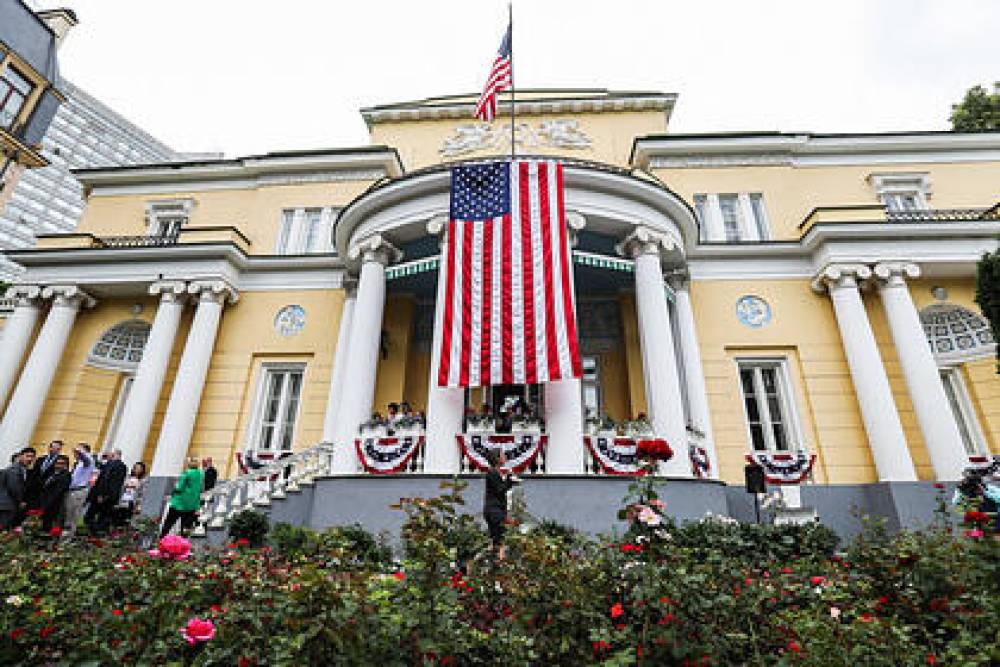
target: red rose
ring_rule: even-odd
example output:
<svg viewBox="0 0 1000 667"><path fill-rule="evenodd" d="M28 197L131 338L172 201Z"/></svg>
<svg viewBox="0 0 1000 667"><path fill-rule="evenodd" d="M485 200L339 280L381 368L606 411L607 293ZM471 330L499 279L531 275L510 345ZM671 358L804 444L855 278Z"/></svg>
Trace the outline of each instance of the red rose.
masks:
<svg viewBox="0 0 1000 667"><path fill-rule="evenodd" d="M929 653L928 655L927 653L926 661L928 665L933 665L937 664L937 661L935 655L931 653Z"/></svg>
<svg viewBox="0 0 1000 667"><path fill-rule="evenodd" d="M239 538L236 542L236 546L238 547L242 547L249 546L250 542L247 538Z"/></svg>
<svg viewBox="0 0 1000 667"><path fill-rule="evenodd" d="M122 611L119 609L113 609L112 611L113 615L114 615L118 617L122 616Z"/></svg>
<svg viewBox="0 0 1000 667"><path fill-rule="evenodd" d="M405 572L401 571L396 571L398 572L393 573L393 578L394 576L397 580L401 581L405 580L406 576Z"/></svg>
<svg viewBox="0 0 1000 667"><path fill-rule="evenodd" d="M800 653L802 649L798 642L794 640L790 640L787 645L788 650L794 653Z"/></svg>
<svg viewBox="0 0 1000 667"><path fill-rule="evenodd" d="M863 613L859 619L863 622L873 622L875 619L874 615L870 613Z"/></svg>
<svg viewBox="0 0 1000 667"><path fill-rule="evenodd" d="M56 626L49 625L40 629L39 634L40 638L44 640L56 631Z"/></svg>
<svg viewBox="0 0 1000 667"><path fill-rule="evenodd" d="M610 609L610 614L613 619L617 619L625 613L622 603L615 603Z"/></svg>
<svg viewBox="0 0 1000 667"><path fill-rule="evenodd" d="M17 628L10 632L9 636L11 640L16 642L19 638L25 634L25 630L22 628Z"/></svg>
<svg viewBox="0 0 1000 667"><path fill-rule="evenodd" d="M814 576L810 578L810 583L814 586L820 586L825 582L825 578L821 576Z"/></svg>
<svg viewBox="0 0 1000 667"><path fill-rule="evenodd" d="M659 625L663 625L675 622L678 618L673 614L668 612L664 614L658 622Z"/></svg>
<svg viewBox="0 0 1000 667"><path fill-rule="evenodd" d="M969 511L965 513L964 521L965 523L980 524L984 524L989 521L989 517L986 513L979 511Z"/></svg>
<svg viewBox="0 0 1000 667"><path fill-rule="evenodd" d="M44 512L40 509L31 509L26 512L26 517L41 517Z"/></svg>
<svg viewBox="0 0 1000 667"><path fill-rule="evenodd" d="M60 526L55 526L50 529L49 535L54 538L58 538L62 536L63 530Z"/></svg>

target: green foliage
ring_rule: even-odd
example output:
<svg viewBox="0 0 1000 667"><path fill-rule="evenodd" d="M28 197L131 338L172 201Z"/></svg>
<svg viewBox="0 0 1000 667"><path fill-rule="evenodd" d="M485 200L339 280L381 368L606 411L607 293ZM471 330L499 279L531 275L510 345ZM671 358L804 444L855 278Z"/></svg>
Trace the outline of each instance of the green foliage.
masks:
<svg viewBox="0 0 1000 667"><path fill-rule="evenodd" d="M978 85L969 89L960 103L952 106L952 113L950 117L954 131L963 132L983 132L1000 131L1000 89L995 89L993 93L988 92L983 86Z"/></svg>
<svg viewBox="0 0 1000 667"><path fill-rule="evenodd" d="M253 510L244 510L235 514L230 521L228 532L230 539L235 541L243 539L248 541L250 546L258 547L264 544L269 530L269 523L267 515Z"/></svg>
<svg viewBox="0 0 1000 667"><path fill-rule="evenodd" d="M841 553L833 553L835 538L820 526L742 526L716 516L679 527L665 519L657 494L657 481L650 477L635 482L622 512L630 524L623 538L592 538L550 521L510 526L507 559L497 562L481 528L463 509L464 482L445 482L440 498L403 498L398 507L405 512L401 563L394 562L382 541L356 525L319 532L278 524L270 531L267 547L253 548L237 542L222 549L202 549L184 561L152 557L139 547L140 534L62 544L30 522L23 535L0 533L0 664L335 665L675 665L1000 665L1000 549L993 539L962 537L947 529L891 534L875 521ZM216 635L205 643L188 646L180 630L194 616L212 621ZM251 512L238 523L259 526L262 515Z"/></svg>
<svg viewBox="0 0 1000 667"><path fill-rule="evenodd" d="M994 339L1000 341L1000 249L993 252L984 254L977 264L977 281L975 297L975 301L990 324ZM1000 372L1000 346L997 350L998 360L998 372Z"/></svg>

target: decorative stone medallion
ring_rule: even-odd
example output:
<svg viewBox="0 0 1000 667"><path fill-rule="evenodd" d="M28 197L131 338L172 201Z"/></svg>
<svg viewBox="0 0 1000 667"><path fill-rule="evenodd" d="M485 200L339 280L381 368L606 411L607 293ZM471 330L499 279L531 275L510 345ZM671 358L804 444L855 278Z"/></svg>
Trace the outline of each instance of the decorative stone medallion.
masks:
<svg viewBox="0 0 1000 667"><path fill-rule="evenodd" d="M772 320L772 313L771 308L767 302L760 297L753 295L744 295L737 300L736 305L736 314L739 321L746 326L757 329L766 325Z"/></svg>
<svg viewBox="0 0 1000 667"><path fill-rule="evenodd" d="M301 332L305 325L306 319L306 314L304 309L298 305L289 305L280 309L275 317L274 324L275 330L281 335L287 337L293 336Z"/></svg>

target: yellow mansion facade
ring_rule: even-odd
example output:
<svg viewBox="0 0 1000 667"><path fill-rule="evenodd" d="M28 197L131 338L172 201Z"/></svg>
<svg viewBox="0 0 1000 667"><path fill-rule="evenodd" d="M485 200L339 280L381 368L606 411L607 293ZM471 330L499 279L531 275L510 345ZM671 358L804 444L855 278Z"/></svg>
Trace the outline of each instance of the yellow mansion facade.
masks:
<svg viewBox="0 0 1000 667"><path fill-rule="evenodd" d="M371 413L403 400L426 415L426 444L418 472L449 475L465 468L456 442L466 411L515 392L541 409L547 433L546 474L577 475L594 472L583 438L600 417L621 423L643 414L676 451L663 472L675 478L695 476L688 450L706 453L709 477L739 485L749 452L802 452L815 459L806 484L835 485L960 479L963 469L1000 453L1000 388L990 330L973 301L977 259L995 248L1000 226L1000 135L933 132L839 135L767 133L670 134L666 127L677 96L662 93L561 90L518 93L516 152L564 159L566 212L574 237L573 261L584 378L548 386L466 391L435 386L440 234L448 211L449 164L510 154L509 114L490 125L471 121L472 97L447 97L364 109L372 145L153 166L89 170L78 174L87 191L87 207L77 232L40 238L39 247L9 254L27 270L7 292L0 345L0 444L4 452L56 438L123 450L126 461L145 460L156 478L175 476L186 456L213 456L224 478L237 475L237 455L274 456L331 442L333 474L361 473L354 437Z"/></svg>

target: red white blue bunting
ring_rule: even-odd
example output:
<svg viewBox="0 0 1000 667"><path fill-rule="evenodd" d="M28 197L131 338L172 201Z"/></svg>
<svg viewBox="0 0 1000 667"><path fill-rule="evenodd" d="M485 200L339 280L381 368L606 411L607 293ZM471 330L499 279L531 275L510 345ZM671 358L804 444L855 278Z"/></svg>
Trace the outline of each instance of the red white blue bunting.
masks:
<svg viewBox="0 0 1000 667"><path fill-rule="evenodd" d="M810 474L816 459L816 455L803 452L790 453L776 452L754 452L745 456L747 461L761 466L764 470L767 483L778 485L786 485L799 484L807 478Z"/></svg>
<svg viewBox="0 0 1000 667"><path fill-rule="evenodd" d="M584 443L603 473L614 475L641 475L646 473L640 466L640 459L638 455L639 441L633 438L610 438L598 436L584 436Z"/></svg>
<svg viewBox="0 0 1000 667"><path fill-rule="evenodd" d="M974 471L978 474L984 476L995 476L1000 475L1000 455L969 455L969 465L967 469Z"/></svg>
<svg viewBox="0 0 1000 667"><path fill-rule="evenodd" d="M699 479L709 478L711 471L711 462L706 448L700 446L692 445L689 448L689 458L691 463L693 475Z"/></svg>
<svg viewBox="0 0 1000 667"><path fill-rule="evenodd" d="M527 434L513 435L472 435L458 434L456 437L459 445L471 464L480 471L488 471L489 465L486 455L487 450L502 448L507 462L505 468L515 473L520 473L530 466L543 450L547 443L548 436Z"/></svg>
<svg viewBox="0 0 1000 667"><path fill-rule="evenodd" d="M358 457L366 472L376 474L388 474L401 472L423 447L425 440L425 436L405 436L403 437L371 437L355 440Z"/></svg>

